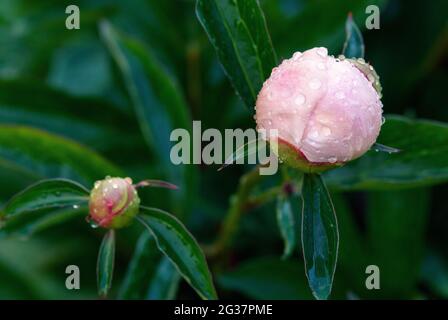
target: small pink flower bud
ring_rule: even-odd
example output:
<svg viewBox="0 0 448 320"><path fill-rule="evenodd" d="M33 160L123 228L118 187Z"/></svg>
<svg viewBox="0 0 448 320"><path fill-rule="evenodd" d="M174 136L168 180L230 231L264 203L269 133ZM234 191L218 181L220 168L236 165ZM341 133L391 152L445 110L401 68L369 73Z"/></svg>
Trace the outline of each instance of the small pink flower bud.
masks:
<svg viewBox="0 0 448 320"><path fill-rule="evenodd" d="M379 83L378 78L372 67L362 60L340 59L329 56L326 48L321 47L308 50L303 53L296 52L291 59L285 60L278 67L273 69L270 78L266 80L258 96L256 103L256 121L258 130L265 129L269 138L270 129L278 129L278 153L280 159L290 165L306 171L320 171L343 164L364 154L376 142L382 123L382 104L380 100Z"/></svg>
<svg viewBox="0 0 448 320"><path fill-rule="evenodd" d="M105 180L97 181L94 186L90 194L89 209L90 214L89 219L96 225L106 228L120 228L129 224L139 211L140 200L130 178L120 178L116 177L112 178L108 177Z"/></svg>

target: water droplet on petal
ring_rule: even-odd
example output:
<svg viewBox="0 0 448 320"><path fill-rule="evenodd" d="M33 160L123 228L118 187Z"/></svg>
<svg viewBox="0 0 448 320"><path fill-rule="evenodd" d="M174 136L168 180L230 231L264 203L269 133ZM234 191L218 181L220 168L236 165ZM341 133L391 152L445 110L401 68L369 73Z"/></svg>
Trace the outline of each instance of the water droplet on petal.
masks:
<svg viewBox="0 0 448 320"><path fill-rule="evenodd" d="M384 116L382 118L381 125L383 125L384 124L386 120Z"/></svg>
<svg viewBox="0 0 448 320"><path fill-rule="evenodd" d="M333 163L334 163L338 160L337 159L336 157L330 157L328 160L328 162Z"/></svg>
<svg viewBox="0 0 448 320"><path fill-rule="evenodd" d="M302 53L300 52L295 52L293 55L293 61L297 61L302 55Z"/></svg>
<svg viewBox="0 0 448 320"><path fill-rule="evenodd" d="M325 136L330 136L332 132L331 133L331 129L325 126L323 126L321 130L322 134Z"/></svg>
<svg viewBox="0 0 448 320"><path fill-rule="evenodd" d="M321 87L321 83L320 80L316 79L313 79L309 84L310 88L316 90L320 88Z"/></svg>
<svg viewBox="0 0 448 320"><path fill-rule="evenodd" d="M298 94L295 99L294 102L297 106L300 106L304 104L306 99L304 95L302 94Z"/></svg>
<svg viewBox="0 0 448 320"><path fill-rule="evenodd" d="M321 56L322 57L326 57L328 53L328 50L326 48L322 47L317 49L317 54Z"/></svg>
<svg viewBox="0 0 448 320"><path fill-rule="evenodd" d="M335 96L336 96L337 99L342 99L346 96L345 95L342 91L338 91Z"/></svg>

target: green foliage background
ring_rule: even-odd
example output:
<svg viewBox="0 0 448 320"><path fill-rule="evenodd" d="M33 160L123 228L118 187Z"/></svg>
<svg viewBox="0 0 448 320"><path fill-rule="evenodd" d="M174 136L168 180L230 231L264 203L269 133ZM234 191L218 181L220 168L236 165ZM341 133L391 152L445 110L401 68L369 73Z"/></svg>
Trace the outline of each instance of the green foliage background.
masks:
<svg viewBox="0 0 448 320"><path fill-rule="evenodd" d="M0 5L0 203L4 204L13 195L31 183L43 178L71 178L90 188L94 181L108 175L129 176L138 181L147 178L168 180L181 186L180 192L150 189L142 191L142 203L174 212L202 244L210 243L215 239L241 176L249 168L233 165L218 173L215 166L174 166L169 163L169 133L174 127L190 128L192 119L202 121L202 128L249 128L254 126L251 113L234 92L219 63L216 54L195 14L195 2L188 0L107 0L63 1L1 0ZM395 155L373 154L346 167L329 172L326 178L336 207L340 232L340 252L332 298L448 298L448 211L446 203L448 172L448 128L445 124L416 120L420 118L448 122L447 75L448 26L446 17L447 1L361 0L261 0L261 4L278 58L289 58L293 52L323 45L333 54L341 53L347 12L351 12L360 27L364 27L365 6L376 3L381 9L381 30L363 30L367 61L371 61L381 78L385 113L407 116L407 121L395 116L386 121L380 142L403 149L403 153ZM90 228L79 215L67 214L65 224L49 223L0 233L0 299L75 299L96 297L96 256L104 231ZM224 261L209 261L220 298L262 298L308 299L312 296L305 279L302 257L297 249L291 258L282 260L283 244L275 220L275 202L247 211ZM137 242L140 246L153 240L140 236L144 228L133 225L117 233L116 266L111 296L125 298L197 298L196 294L157 253L143 253L140 258L146 263L139 282L129 293L120 288L121 283L126 283L125 273ZM65 266L76 264L81 268L81 291L68 291L65 287ZM365 267L371 264L379 265L381 272L381 290L365 290ZM65 29L65 6L76 3L81 9L81 30ZM268 186L278 183L279 176L263 182Z"/></svg>

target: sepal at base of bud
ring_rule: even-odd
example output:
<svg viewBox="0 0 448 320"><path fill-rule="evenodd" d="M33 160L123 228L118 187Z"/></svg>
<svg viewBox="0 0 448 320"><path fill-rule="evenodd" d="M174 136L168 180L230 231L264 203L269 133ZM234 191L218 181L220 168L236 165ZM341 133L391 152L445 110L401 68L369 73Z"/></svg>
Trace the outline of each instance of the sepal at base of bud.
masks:
<svg viewBox="0 0 448 320"><path fill-rule="evenodd" d="M277 147L273 149L277 150L277 155L280 161L288 166L299 170L306 173L320 173L333 168L340 167L344 165L344 163L314 163L307 160L303 153L291 144L279 138Z"/></svg>

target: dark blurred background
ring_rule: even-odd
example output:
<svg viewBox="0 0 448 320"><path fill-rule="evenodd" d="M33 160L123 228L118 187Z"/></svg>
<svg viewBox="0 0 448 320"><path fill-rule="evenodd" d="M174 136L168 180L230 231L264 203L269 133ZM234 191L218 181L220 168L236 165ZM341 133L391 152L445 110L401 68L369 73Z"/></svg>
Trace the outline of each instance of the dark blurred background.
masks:
<svg viewBox="0 0 448 320"><path fill-rule="evenodd" d="M244 107L222 71L214 51L196 18L193 0L119 0L53 1L47 0L1 0L0 5L0 125L16 124L34 127L76 141L99 154L137 181L146 178L166 178L152 150L144 142L132 104L116 66L99 34L98 23L105 18L117 29L143 42L164 71L179 84L181 95L185 97L191 119L202 121L202 128L249 128L254 126L251 112ZM448 122L447 71L448 31L448 1L385 0L381 1L347 0L261 0L274 45L280 58L289 58L294 52L324 45L335 56L341 52L344 39L344 25L348 12L352 12L363 33L366 49L366 59L374 65L382 81L384 112ZM333 298L448 298L448 211L446 203L447 184L431 187L393 191L336 193L334 199L341 227L341 258L337 269ZM18 235L0 239L0 299L26 298L41 299L74 298L95 298L95 278L96 256L103 231L91 229L82 219L78 218L27 237ZM282 242L275 220L275 204L271 203L246 214L225 265L211 264L220 297L228 298L275 298L306 299L311 297L304 274L302 258L298 252L290 260L281 260ZM229 205L229 198L236 190L239 178L248 168L236 165L218 173L216 166L200 166L194 170L194 177L184 189L189 202L173 204L168 191L143 190L143 201L178 213L201 243L214 240ZM141 228L133 225L119 233L116 273L114 279L114 291L118 290ZM12 195L37 179L14 170L0 162L0 203L5 203ZM366 291L364 285L367 264L380 265L382 290ZM75 264L81 268L81 290L74 292L65 289L65 266ZM65 7L70 4L77 4L81 11L81 30L65 29ZM381 10L380 30L365 30L366 5L377 4ZM42 170L40 177L63 176L68 163L57 170L32 166L33 171ZM176 297L197 298L185 283L181 283ZM104 173L86 177L70 176L89 186ZM26 159L17 158L17 163L23 164ZM274 185L276 177L267 182Z"/></svg>

